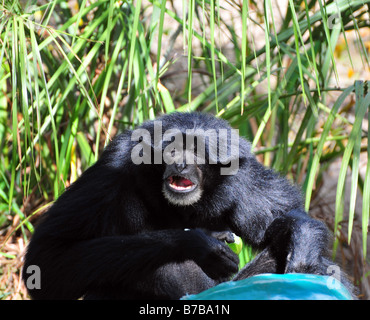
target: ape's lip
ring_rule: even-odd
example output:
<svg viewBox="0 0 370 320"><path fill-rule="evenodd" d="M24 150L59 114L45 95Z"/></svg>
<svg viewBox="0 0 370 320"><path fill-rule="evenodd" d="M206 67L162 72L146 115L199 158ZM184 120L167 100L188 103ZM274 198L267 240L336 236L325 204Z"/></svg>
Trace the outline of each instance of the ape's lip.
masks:
<svg viewBox="0 0 370 320"><path fill-rule="evenodd" d="M197 187L197 184L196 184L189 179L183 176L178 175L174 175L172 176L171 176L166 179L167 185L172 191L178 192L182 192L184 193L192 191Z"/></svg>

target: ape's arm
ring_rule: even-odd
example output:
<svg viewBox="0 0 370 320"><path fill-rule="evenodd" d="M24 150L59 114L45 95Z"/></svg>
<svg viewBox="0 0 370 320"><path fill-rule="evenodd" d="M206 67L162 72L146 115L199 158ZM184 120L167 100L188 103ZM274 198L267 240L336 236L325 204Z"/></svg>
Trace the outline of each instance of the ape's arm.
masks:
<svg viewBox="0 0 370 320"><path fill-rule="evenodd" d="M134 281L151 269L169 261L169 257L174 260L179 259L178 250L175 250L176 241L172 241L175 235L163 237L163 232L137 236L106 237L76 242L63 241L59 239L35 234L28 248L24 269L24 278L27 284L27 268L31 265L39 266L41 273L41 289L28 290L33 299L76 299L82 296L89 290L98 290L99 286L108 286L119 283L123 286L129 281Z"/></svg>
<svg viewBox="0 0 370 320"><path fill-rule="evenodd" d="M26 282L29 275L27 271L28 266L35 265L41 269L41 289L33 289L29 291L33 299L76 299L89 292L97 292L112 288L129 288L141 279L153 273L160 267L169 263L193 260L208 274L212 277L224 277L231 274L237 270L237 262L234 256L225 249L218 240L208 236L200 230L185 231L181 230L163 230L147 232L137 235L104 237L72 243L51 237L40 236L36 233L28 249L23 275ZM41 227L37 232L43 232Z"/></svg>
<svg viewBox="0 0 370 320"><path fill-rule="evenodd" d="M246 179L245 188L245 196L242 201L239 201L230 222L235 233L242 237L247 243L260 250L265 250L264 256L275 265L271 271L271 264L267 267L268 272L286 273L291 272L322 273L323 264L322 260L326 254L329 236L326 226L321 222L309 217L302 207L302 198L298 189L290 184L286 179L279 176L271 170L265 168L252 158L242 169L249 173L246 177L252 177Z"/></svg>

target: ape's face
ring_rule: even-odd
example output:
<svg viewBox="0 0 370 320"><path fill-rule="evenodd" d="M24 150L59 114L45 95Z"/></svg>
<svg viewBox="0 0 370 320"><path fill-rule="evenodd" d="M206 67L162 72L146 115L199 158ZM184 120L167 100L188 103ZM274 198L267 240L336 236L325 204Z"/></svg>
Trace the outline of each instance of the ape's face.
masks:
<svg viewBox="0 0 370 320"><path fill-rule="evenodd" d="M164 196L171 204L183 206L191 205L200 200L203 190L203 175L201 170L197 164L187 164L185 160L184 162L180 163L166 164L165 170L163 176L163 185L162 189Z"/></svg>
<svg viewBox="0 0 370 320"><path fill-rule="evenodd" d="M159 184L158 177L162 178L162 192L166 200L173 205L184 206L194 205L208 194L212 194L212 190L223 178L222 176L234 175L238 173L240 156L239 151L240 138L237 132L220 120L198 115L183 116L182 114L172 114L154 121L145 123L140 127L134 130L131 135L132 146L131 153L131 161L137 165L144 164L148 166L146 177L152 184L154 180ZM203 119L201 122L199 117Z"/></svg>

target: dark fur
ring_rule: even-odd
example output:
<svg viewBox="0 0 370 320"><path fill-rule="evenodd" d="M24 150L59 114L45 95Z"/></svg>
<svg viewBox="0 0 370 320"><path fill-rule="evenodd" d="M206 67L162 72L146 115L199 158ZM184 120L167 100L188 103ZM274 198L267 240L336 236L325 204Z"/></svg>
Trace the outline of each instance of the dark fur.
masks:
<svg viewBox="0 0 370 320"><path fill-rule="evenodd" d="M38 265L41 270L41 289L28 290L33 299L75 299L82 297L93 299L178 298L188 293L197 293L228 279L237 272L237 258L218 236L209 232L230 230L240 236L249 244L263 252L234 278L239 279L263 272L299 272L327 274L328 261L325 257L328 240L327 228L320 222L312 219L303 211L301 192L285 179L258 163L250 151L249 143L240 138L240 166L237 175L219 176L219 165L200 165L204 178L204 191L200 200L191 206L177 206L169 204L162 194L162 177L166 165L134 165L129 157L133 144L129 130L115 139L106 149L97 163L90 168L72 185L59 198L45 215L36 230L29 245L26 256L23 276L25 280L30 276L26 272L28 265ZM161 117L164 129L175 128L230 128L227 123L208 115L198 113L186 114L175 113ZM153 132L153 122L146 122L141 126Z"/></svg>

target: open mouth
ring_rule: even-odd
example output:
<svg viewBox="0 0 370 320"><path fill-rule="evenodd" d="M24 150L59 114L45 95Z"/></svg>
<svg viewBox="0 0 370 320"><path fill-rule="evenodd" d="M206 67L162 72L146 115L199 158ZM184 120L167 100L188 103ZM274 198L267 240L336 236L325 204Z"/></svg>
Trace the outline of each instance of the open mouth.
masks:
<svg viewBox="0 0 370 320"><path fill-rule="evenodd" d="M170 176L167 180L169 187L176 191L184 192L193 190L196 186L196 184L195 184L190 180L180 176Z"/></svg>

